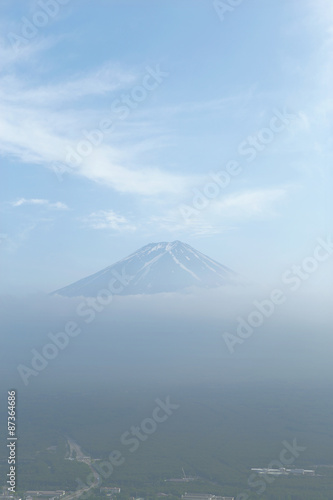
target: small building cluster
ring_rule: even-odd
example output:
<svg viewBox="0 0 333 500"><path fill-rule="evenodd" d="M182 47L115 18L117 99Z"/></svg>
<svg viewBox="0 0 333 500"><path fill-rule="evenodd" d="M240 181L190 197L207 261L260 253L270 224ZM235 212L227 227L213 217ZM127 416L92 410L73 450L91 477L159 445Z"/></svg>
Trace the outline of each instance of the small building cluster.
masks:
<svg viewBox="0 0 333 500"><path fill-rule="evenodd" d="M63 490L47 491L37 490L35 491L26 491L25 494L25 500L58 500L67 493Z"/></svg>
<svg viewBox="0 0 333 500"><path fill-rule="evenodd" d="M111 497L116 494L119 494L121 491L122 490L118 487L101 487L100 490L101 493L107 495L105 496Z"/></svg>
<svg viewBox="0 0 333 500"><path fill-rule="evenodd" d="M228 497L216 496L212 494L204 494L198 493L200 494L192 493L184 493L186 494L182 495L182 500L234 500L234 497Z"/></svg>
<svg viewBox="0 0 333 500"><path fill-rule="evenodd" d="M301 475L314 476L316 471L312 470L300 469L291 469L281 468L277 469L267 468L252 468L251 470L258 473L258 474L265 475L272 475L276 476L285 475Z"/></svg>

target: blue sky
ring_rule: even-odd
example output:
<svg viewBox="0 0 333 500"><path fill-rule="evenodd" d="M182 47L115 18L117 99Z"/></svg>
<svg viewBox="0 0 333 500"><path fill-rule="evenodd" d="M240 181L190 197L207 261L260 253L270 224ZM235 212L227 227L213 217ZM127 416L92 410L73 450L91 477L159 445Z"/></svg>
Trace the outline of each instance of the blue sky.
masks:
<svg viewBox="0 0 333 500"><path fill-rule="evenodd" d="M87 0L3 1L1 5L0 73L1 233L2 291L13 293L51 291L115 262L148 242L181 240L250 278L274 280L291 265L307 256L318 240L331 231L332 97L333 6L329 0L283 0L279 1L245 0L224 12L223 4L207 0L152 1L134 0Z"/></svg>

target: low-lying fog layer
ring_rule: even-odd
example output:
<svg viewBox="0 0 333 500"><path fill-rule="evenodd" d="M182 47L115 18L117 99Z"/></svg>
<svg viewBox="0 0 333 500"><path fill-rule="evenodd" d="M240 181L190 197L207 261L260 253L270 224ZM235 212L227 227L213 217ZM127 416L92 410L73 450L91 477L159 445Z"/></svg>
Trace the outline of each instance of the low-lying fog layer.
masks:
<svg viewBox="0 0 333 500"><path fill-rule="evenodd" d="M225 288L185 294L165 294L130 296L110 296L101 294L98 298L66 298L59 296L36 295L20 298L5 297L2 302L3 355L2 380L13 386L25 388L42 384L58 384L65 387L85 382L104 384L114 377L120 380L149 380L152 376L156 379L199 381L223 378L225 385L245 377L249 379L298 379L325 378L332 372L330 360L333 344L332 330L333 318L328 294L305 290L294 292L285 286L262 289Z"/></svg>

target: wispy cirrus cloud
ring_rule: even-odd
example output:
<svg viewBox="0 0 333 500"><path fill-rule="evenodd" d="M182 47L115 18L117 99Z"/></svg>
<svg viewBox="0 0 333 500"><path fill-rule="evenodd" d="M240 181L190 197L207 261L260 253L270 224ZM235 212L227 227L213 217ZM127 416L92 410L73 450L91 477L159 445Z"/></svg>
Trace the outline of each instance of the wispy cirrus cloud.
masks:
<svg viewBox="0 0 333 500"><path fill-rule="evenodd" d="M4 71L10 71L15 70L16 64L25 65L32 62L45 51L56 44L60 39L50 35L49 37L32 41L22 46L20 50L18 51L13 50L13 48L4 38L0 38L0 56L1 64L0 73L4 74ZM0 22L0 28L3 33L8 28L8 25L4 21Z"/></svg>
<svg viewBox="0 0 333 500"><path fill-rule="evenodd" d="M159 147L159 137L150 140L134 137L129 127L127 134L117 135L107 132L98 132L102 138L97 145L87 141L87 134L96 130L101 120L113 120L112 107L117 103L118 111L133 112L130 106L121 108L119 93L125 90L130 91L145 76L150 77L149 84L152 85L153 78L138 71L127 70L108 62L89 73L73 76L54 84L44 83L36 83L31 79L20 79L20 69L15 66L15 55L6 75L0 75L0 148L3 154L15 157L22 162L41 165L53 170L55 163L66 164L66 174L83 177L97 183L102 183L119 192L148 196L155 196L160 194L181 193L197 181L197 176L171 173L156 166L149 165L142 157ZM76 151L85 140L92 152L80 156L78 161L71 162L71 152ZM100 97L104 100L92 103L91 99ZM134 110L139 104L135 103Z"/></svg>
<svg viewBox="0 0 333 500"><path fill-rule="evenodd" d="M10 205L14 207L19 207L25 205L39 206L47 209L54 210L68 210L68 206L65 203L61 202L50 202L49 200L43 199L31 199L21 198L16 201L11 202Z"/></svg>
<svg viewBox="0 0 333 500"><path fill-rule="evenodd" d="M23 82L12 75L4 78L0 90L4 101L18 104L39 106L42 108L50 108L51 105L62 104L70 101L72 105L76 101L88 96L103 96L134 83L137 79L137 75L133 72L127 71L111 63L105 63L104 65L93 70L88 73L77 74L71 77L66 81L62 81L58 83L38 85L33 83Z"/></svg>
<svg viewBox="0 0 333 500"><path fill-rule="evenodd" d="M274 205L287 196L287 188L279 188L277 189L265 189L241 192L242 193L235 193L221 200L216 201L212 204L211 211L222 217L226 217L246 219L256 217L268 217L275 214Z"/></svg>
<svg viewBox="0 0 333 500"><path fill-rule="evenodd" d="M278 208L280 203L287 197L290 187L283 187L279 188L249 190L240 192L236 192L221 199L207 200L207 205L201 205L205 208L200 209L193 206L187 205L188 210L184 212L184 204L179 208L168 210L162 215L151 216L148 223L148 227L154 228L159 228L169 232L174 232L185 233L197 236L208 236L221 233L235 229L246 221L253 219L269 219L277 216L279 212Z"/></svg>

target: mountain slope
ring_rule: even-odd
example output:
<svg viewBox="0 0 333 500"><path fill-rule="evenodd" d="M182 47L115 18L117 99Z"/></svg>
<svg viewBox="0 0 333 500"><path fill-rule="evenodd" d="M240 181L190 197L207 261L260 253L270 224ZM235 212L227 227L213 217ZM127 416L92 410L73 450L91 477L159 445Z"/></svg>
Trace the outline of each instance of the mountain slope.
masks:
<svg viewBox="0 0 333 500"><path fill-rule="evenodd" d="M149 294L180 291L191 287L210 288L236 283L239 276L231 270L215 261L186 244L179 241L169 242L164 242L148 244L124 259L96 273L58 290L54 293L66 296L79 296L96 297L103 289L107 289L116 294L126 295L139 294Z"/></svg>

